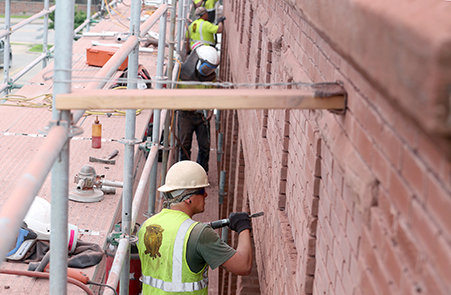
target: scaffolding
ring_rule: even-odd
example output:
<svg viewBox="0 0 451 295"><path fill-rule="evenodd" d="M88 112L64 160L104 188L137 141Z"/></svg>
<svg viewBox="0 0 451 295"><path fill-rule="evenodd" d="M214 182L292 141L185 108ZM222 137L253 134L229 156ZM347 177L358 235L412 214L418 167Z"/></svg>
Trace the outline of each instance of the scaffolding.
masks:
<svg viewBox="0 0 451 295"><path fill-rule="evenodd" d="M122 233L107 283L115 290L120 279L120 294L128 294L130 261L130 244L133 240L132 231L136 223L137 213L144 195L145 188L148 182L150 186L148 216L155 214L155 195L157 183L157 160L161 135L164 134L164 146L168 145L169 109L191 108L206 109L304 108L345 109L345 95L341 88L326 95L320 91L287 90L221 89L197 91L193 89L173 90L162 89L164 82L171 86L178 83L171 73L174 69L176 73L178 65L173 65L173 53L178 60L182 51L184 31L190 1L181 1L177 10L177 1L170 7L165 0L152 15L140 26L141 0L132 0L129 37L121 47L95 76L101 80L88 83L84 90L73 91L71 87L71 61L73 34L66 33L73 31L74 8L72 2L63 1L55 7L47 8L39 14L47 20L49 12L56 10L55 38L59 41L54 48L55 63L52 119L47 128L47 138L19 180L18 185L1 209L0 218L4 230L0 234L0 257L3 261L8 251L8 247L14 239L22 221L49 172L52 171L51 200L51 223L52 227L50 240L52 255L50 262L50 293L56 295L67 294L67 261L68 189L70 150L70 139L79 133L76 124L85 112L87 106L95 108L103 106L100 97L108 97L108 107L126 108L126 134L123 140L125 160L122 205ZM144 99L137 89L138 56L139 41L157 21L159 21L158 58L157 64L156 87L151 96ZM151 148L136 190L133 197L133 184L134 146L140 142L135 137L136 108L154 109L154 122L152 140L148 144ZM111 78L128 56L128 85L126 94L103 90L107 78ZM168 76L173 78L169 82L164 75L164 65L167 12L171 8L171 17ZM7 89L10 82L7 71L8 66L5 66L5 83L0 88L1 92ZM13 30L6 23L6 31L1 34L9 45L9 36ZM49 57L44 45L44 52L34 63L35 65ZM167 152L163 157L163 181L167 165ZM88 26L92 20L87 19L82 26ZM104 294L113 294L113 290L107 289ZM11 81L17 81L19 73ZM10 0L6 0L8 9ZM226 87L235 86L219 84Z"/></svg>

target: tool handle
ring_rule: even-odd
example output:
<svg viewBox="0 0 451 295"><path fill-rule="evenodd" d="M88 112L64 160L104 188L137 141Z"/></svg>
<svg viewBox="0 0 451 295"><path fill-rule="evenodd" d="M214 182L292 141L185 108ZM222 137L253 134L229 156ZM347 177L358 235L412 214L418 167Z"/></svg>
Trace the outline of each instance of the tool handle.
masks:
<svg viewBox="0 0 451 295"><path fill-rule="evenodd" d="M222 220L213 221L208 224L214 229L221 228L229 225L230 222L229 219L220 219ZM262 212L259 212L249 215L249 218L253 218L263 216L264 214L263 210Z"/></svg>
<svg viewBox="0 0 451 295"><path fill-rule="evenodd" d="M225 226L228 226L230 222L229 219L220 219L222 220L213 221L208 224L214 229L221 228Z"/></svg>

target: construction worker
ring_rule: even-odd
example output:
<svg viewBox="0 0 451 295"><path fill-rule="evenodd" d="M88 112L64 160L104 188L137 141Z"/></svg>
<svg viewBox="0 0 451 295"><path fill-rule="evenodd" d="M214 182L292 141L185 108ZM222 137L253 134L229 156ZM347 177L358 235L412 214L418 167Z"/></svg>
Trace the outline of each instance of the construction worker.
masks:
<svg viewBox="0 0 451 295"><path fill-rule="evenodd" d="M208 15L207 10L203 7L198 7L195 12L196 20L190 24L186 33L185 45L187 56L193 50L200 45L204 45L215 46L216 44L215 38L215 34L223 32L223 23L226 18L224 17L219 17L217 26L208 21Z"/></svg>
<svg viewBox="0 0 451 295"><path fill-rule="evenodd" d="M204 169L208 173L209 168L210 146L210 120L213 114L212 110L178 110L178 135L179 143L181 148L179 156L179 160L189 160L191 157L191 150L193 137L193 133L196 133L199 150L198 149L197 161ZM201 45L194 50L188 57L186 61L181 66L179 81L190 81L209 82L217 80L215 70L219 64L219 56L217 52L213 47ZM199 85L178 85L177 88L211 88L211 86Z"/></svg>
<svg viewBox="0 0 451 295"><path fill-rule="evenodd" d="M213 269L221 266L226 270L238 275L246 275L250 273L252 266L251 225L248 213L231 213L229 217L229 228L238 233L238 245L236 250L231 247L221 240L218 234L208 225L191 220L194 214L203 212L205 208L205 199L208 195L204 189L209 186L207 175L200 165L191 161L181 161L173 165L169 170L166 177L166 184L157 189L163 193L165 208L159 213L149 218L143 223L138 232L138 248L142 271L143 295L154 294L208 294L208 265Z"/></svg>
<svg viewBox="0 0 451 295"><path fill-rule="evenodd" d="M216 13L215 6L218 1L219 0L194 0L194 4L195 8L202 7L203 7L207 10L208 14L208 21L212 23L214 23L216 17Z"/></svg>

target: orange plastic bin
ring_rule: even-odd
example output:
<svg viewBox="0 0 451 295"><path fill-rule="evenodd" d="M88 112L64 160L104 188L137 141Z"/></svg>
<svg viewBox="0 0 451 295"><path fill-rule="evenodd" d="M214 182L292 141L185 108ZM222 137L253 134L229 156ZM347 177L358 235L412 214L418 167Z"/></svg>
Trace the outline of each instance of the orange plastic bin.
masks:
<svg viewBox="0 0 451 295"><path fill-rule="evenodd" d="M119 48L102 46L94 46L88 48L86 53L87 57L87 61L86 63L91 66L97 66L102 67L116 52ZM123 70L127 68L128 64L128 56L124 62L123 62L119 68L119 70Z"/></svg>

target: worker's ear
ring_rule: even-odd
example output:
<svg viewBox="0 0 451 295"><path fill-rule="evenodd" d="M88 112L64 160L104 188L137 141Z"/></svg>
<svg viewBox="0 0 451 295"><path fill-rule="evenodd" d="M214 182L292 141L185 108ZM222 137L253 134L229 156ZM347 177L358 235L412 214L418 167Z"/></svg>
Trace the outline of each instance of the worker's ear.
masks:
<svg viewBox="0 0 451 295"><path fill-rule="evenodd" d="M185 202L189 203L190 205L192 201L190 199L186 199L188 200L185 200Z"/></svg>

